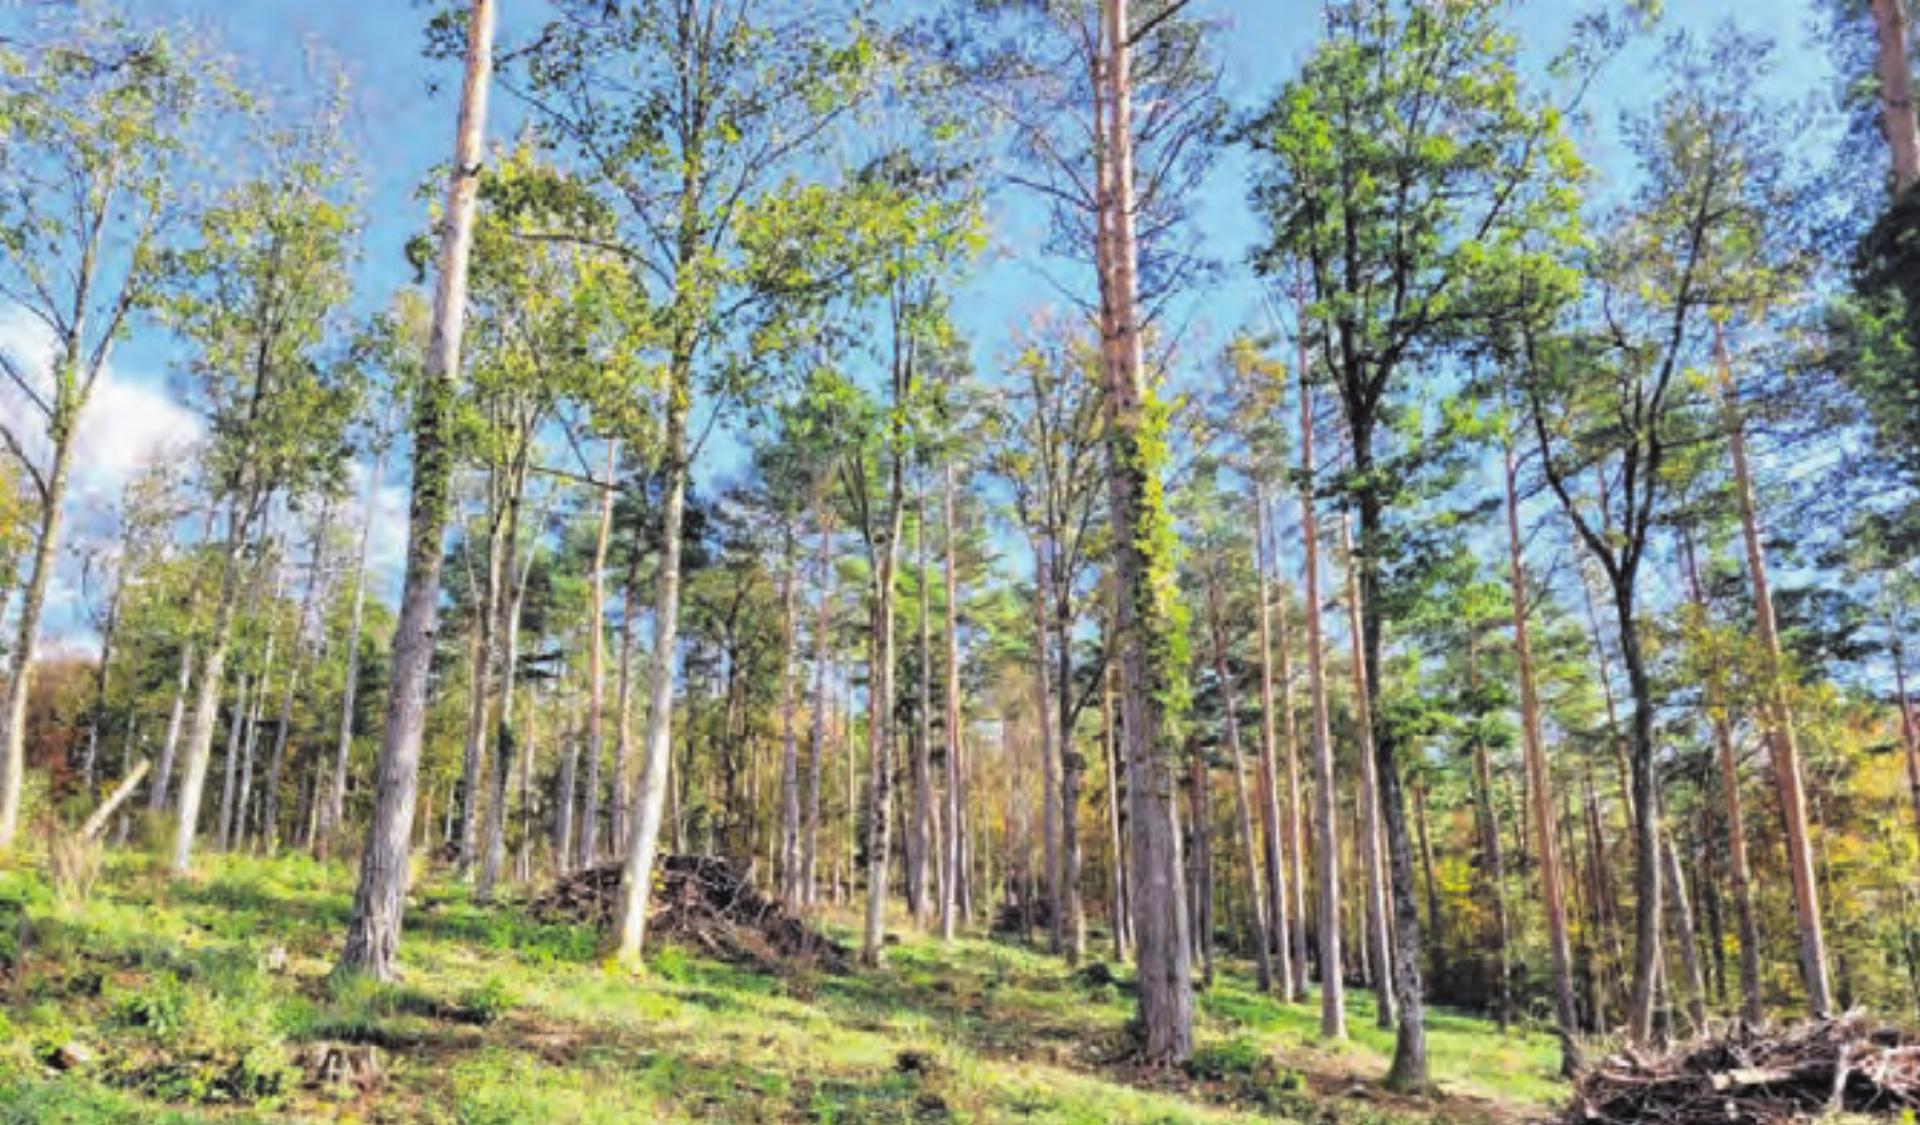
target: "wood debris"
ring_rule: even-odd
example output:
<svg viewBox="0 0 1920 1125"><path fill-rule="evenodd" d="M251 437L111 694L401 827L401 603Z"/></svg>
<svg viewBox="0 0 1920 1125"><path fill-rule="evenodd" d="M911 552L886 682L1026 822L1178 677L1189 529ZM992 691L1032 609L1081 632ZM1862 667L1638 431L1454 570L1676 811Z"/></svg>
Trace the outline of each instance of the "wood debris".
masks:
<svg viewBox="0 0 1920 1125"><path fill-rule="evenodd" d="M835 972L844 972L851 966L848 950L787 912L783 904L762 894L721 857L671 854L661 856L655 866L648 934L675 942L716 959L780 973L816 966ZM605 863L565 876L529 903L532 913L541 919L609 926L620 901L621 864Z"/></svg>
<svg viewBox="0 0 1920 1125"><path fill-rule="evenodd" d="M1920 1035L1873 1022L1856 1011L1838 1018L1758 1030L1741 1024L1713 1036L1692 1041L1653 1058L1627 1049L1604 1059L1578 1076L1574 1098L1563 1120L1569 1123L1657 1122L1678 1125L1786 1125L1840 1112L1895 1117L1907 1110L1920 1110Z"/></svg>

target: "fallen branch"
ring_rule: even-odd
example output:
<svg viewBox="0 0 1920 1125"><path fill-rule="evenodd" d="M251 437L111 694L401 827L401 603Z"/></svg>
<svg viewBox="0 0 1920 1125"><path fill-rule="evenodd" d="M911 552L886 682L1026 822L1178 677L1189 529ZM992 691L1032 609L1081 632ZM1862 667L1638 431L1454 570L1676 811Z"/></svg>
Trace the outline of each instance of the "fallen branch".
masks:
<svg viewBox="0 0 1920 1125"><path fill-rule="evenodd" d="M84 823L78 835L82 841L91 841L99 835L114 812L132 793L149 768L149 761L143 758L119 783L102 804Z"/></svg>

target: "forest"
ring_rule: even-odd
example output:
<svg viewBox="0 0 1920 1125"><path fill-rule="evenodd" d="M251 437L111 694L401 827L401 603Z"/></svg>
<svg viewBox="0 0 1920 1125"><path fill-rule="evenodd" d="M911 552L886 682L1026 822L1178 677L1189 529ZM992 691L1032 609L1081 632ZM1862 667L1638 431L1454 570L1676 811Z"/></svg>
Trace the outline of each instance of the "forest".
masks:
<svg viewBox="0 0 1920 1125"><path fill-rule="evenodd" d="M0 1121L806 1121L1789 1122L1920 1113L1920 726L1904 639L1920 617L1920 39L1901 0L477 0L302 5L286 0L5 0L0 35Z"/></svg>

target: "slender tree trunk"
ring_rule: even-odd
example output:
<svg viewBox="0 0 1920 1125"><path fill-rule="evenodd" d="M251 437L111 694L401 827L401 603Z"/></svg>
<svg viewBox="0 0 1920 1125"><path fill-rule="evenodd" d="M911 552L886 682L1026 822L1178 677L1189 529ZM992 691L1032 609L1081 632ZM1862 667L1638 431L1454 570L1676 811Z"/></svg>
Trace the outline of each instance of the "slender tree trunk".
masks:
<svg viewBox="0 0 1920 1125"><path fill-rule="evenodd" d="M1112 938L1115 962L1126 962L1129 950L1129 923L1128 884L1124 850L1123 807L1125 803L1125 782L1119 758L1112 685L1112 668L1110 664L1102 670L1102 736L1108 783L1108 807Z"/></svg>
<svg viewBox="0 0 1920 1125"><path fill-rule="evenodd" d="M269 690L276 652L277 635L269 628L261 673L254 686L253 700L247 721L239 785L237 793L236 820L230 846L240 848L251 832L257 831L258 815L254 800L255 791L253 783L257 744L262 720L263 706Z"/></svg>
<svg viewBox="0 0 1920 1125"><path fill-rule="evenodd" d="M1378 758L1375 753L1370 683L1359 578L1360 565L1355 557L1348 522L1343 518L1341 525L1342 549L1348 562L1346 576L1349 625L1353 644L1352 669L1356 731L1358 736L1361 766L1361 799L1360 848L1365 883L1369 945L1376 959L1374 981L1377 990L1376 1023L1382 1029L1394 1028L1397 1012L1397 990L1392 969L1396 958L1406 951L1394 948L1389 925L1387 876L1381 853L1381 799ZM1504 908L1496 912L1500 928L1504 930ZM1497 835L1491 845L1498 848Z"/></svg>
<svg viewBox="0 0 1920 1125"><path fill-rule="evenodd" d="M402 924L430 665L437 625L442 550L452 463L452 392L459 373L468 263L492 54L495 0L473 0L454 156L444 209L431 334L424 381L414 419L414 462L406 576L392 648L392 681L374 791L375 799L340 970L385 980L394 978Z"/></svg>
<svg viewBox="0 0 1920 1125"><path fill-rule="evenodd" d="M818 605L814 641L814 692L809 736L806 820L801 867L801 882L805 906L812 907L817 901L817 865L821 811L822 776L828 744L828 686L832 647L832 549L831 508L823 493L819 505Z"/></svg>
<svg viewBox="0 0 1920 1125"><path fill-rule="evenodd" d="M1627 670L1634 707L1630 768L1635 847L1635 942L1629 1016L1629 1037L1641 1045L1652 1041L1657 973L1661 955L1661 929L1662 881L1657 830L1652 687L1642 653L1631 583L1619 582L1613 588L1622 660Z"/></svg>
<svg viewBox="0 0 1920 1125"><path fill-rule="evenodd" d="M71 456L73 418L68 417L64 426L52 426L52 457L40 514L40 524L16 631L12 653L13 669L0 718L0 850L10 849L16 837L24 784L26 715L43 611L56 556ZM69 344L66 361L70 366L76 361L77 327Z"/></svg>
<svg viewBox="0 0 1920 1125"><path fill-rule="evenodd" d="M1318 533L1313 493L1314 465L1311 391L1304 364L1300 367L1301 485L1301 536L1304 554L1304 591L1308 676L1312 715L1312 738L1316 835L1314 850L1319 894L1317 908L1322 1001L1320 1032L1326 1038L1343 1039L1347 1036L1341 942L1341 891L1334 762L1323 661L1325 648L1322 630ZM1302 361L1305 357L1304 337L1299 346Z"/></svg>
<svg viewBox="0 0 1920 1125"><path fill-rule="evenodd" d="M1194 955L1200 959L1202 988L1211 988L1214 980L1214 891L1212 873L1212 843L1211 780L1209 764L1200 748L1194 745L1189 752L1189 786L1191 847L1190 852L1191 933L1194 941Z"/></svg>
<svg viewBox="0 0 1920 1125"><path fill-rule="evenodd" d="M1562 1073L1569 1077L1578 1069L1578 1013L1574 998L1572 958L1557 836L1554 824L1551 774L1546 758L1532 654L1528 599L1520 533L1517 460L1512 440L1504 446L1510 594L1514 648L1520 691L1523 762L1538 840L1537 859L1543 908L1547 916L1556 1015L1562 1046Z"/></svg>
<svg viewBox="0 0 1920 1125"><path fill-rule="evenodd" d="M1730 720L1720 694L1720 680L1710 675L1705 684L1707 708L1715 747L1727 834L1727 862L1735 903L1735 918L1739 939L1742 1018L1756 1027L1763 1021L1759 958L1759 934L1754 904L1737 759ZM1703 626L1706 622L1707 607L1698 577L1691 538L1683 541L1689 595ZM1916 816L1920 818L1920 804L1916 805Z"/></svg>
<svg viewBox="0 0 1920 1125"><path fill-rule="evenodd" d="M1077 749L1075 693L1072 650L1073 634L1073 594L1063 554L1056 539L1050 557L1050 580L1055 604L1050 623L1054 633L1053 653L1056 667L1053 686L1056 698L1055 711L1058 724L1056 744L1059 779L1060 886L1054 898L1063 916L1056 929L1063 934L1064 951L1070 964L1077 964L1086 952L1085 920L1080 887L1083 867L1078 818L1085 764Z"/></svg>
<svg viewBox="0 0 1920 1125"><path fill-rule="evenodd" d="M249 681L244 670L240 676L237 689L230 712L228 739L225 752L224 777L218 816L219 826L217 840L219 849L225 851L229 849L233 840L234 806L238 760L245 725L248 703Z"/></svg>
<svg viewBox="0 0 1920 1125"><path fill-rule="evenodd" d="M945 627L945 713L947 808L946 864L948 873L941 904L941 927L943 940L951 941L955 937L958 908L964 877L963 837L965 816L961 779L961 757L960 653L958 627L958 550L955 514L955 471L951 460L944 467L942 510L946 608Z"/></svg>
<svg viewBox="0 0 1920 1125"><path fill-rule="evenodd" d="M1062 953L1064 931L1056 812L1059 800L1056 783L1054 729L1051 713L1053 697L1050 684L1051 634L1048 611L1050 596L1047 590L1049 570L1048 542L1043 532L1034 537L1034 604L1035 626L1034 685L1037 727L1040 737L1040 766L1042 778L1042 822L1044 869L1050 953Z"/></svg>
<svg viewBox="0 0 1920 1125"><path fill-rule="evenodd" d="M607 442L606 482L603 488L590 589L591 595L587 733L587 769L586 784L580 805L580 822L578 862L581 867L592 866L599 854L599 824L602 760L604 756L605 569L612 524L615 475L617 471L620 441L612 439Z"/></svg>
<svg viewBox="0 0 1920 1125"><path fill-rule="evenodd" d="M193 640L189 637L182 645L174 691L160 756L148 794L148 809L157 813L165 807L176 760L178 746L184 723L187 698L191 683L192 668L196 650Z"/></svg>
<svg viewBox="0 0 1920 1125"><path fill-rule="evenodd" d="M930 616L930 578L926 542L927 507L924 479L920 488L916 526L919 681L915 701L915 730L910 767L915 791L909 854L909 898L914 919L923 925L931 921L936 906L929 886L935 862L933 833L934 815L931 762L932 718L932 670Z"/></svg>
<svg viewBox="0 0 1920 1125"><path fill-rule="evenodd" d="M1131 68L1127 0L1103 0L1104 94L1104 147L1098 146L1102 237L1098 241L1108 424L1108 465L1118 603L1115 625L1122 687L1122 717L1132 810L1132 898L1139 972L1137 990L1143 1059L1157 1064L1185 1061L1193 1049L1193 996L1185 917L1171 731L1162 729L1161 682L1171 670L1158 666L1170 574L1158 573L1167 561L1147 556L1148 545L1169 533L1151 432L1152 394L1146 383L1137 293Z"/></svg>
<svg viewBox="0 0 1920 1125"><path fill-rule="evenodd" d="M1903 193L1920 179L1920 126L1916 125L1907 13L1904 0L1868 0L1876 31L1875 73L1878 86L1882 130L1891 151L1893 188L1896 194Z"/></svg>
<svg viewBox="0 0 1920 1125"><path fill-rule="evenodd" d="M893 599L895 550L902 506L895 502L891 534L875 548L875 587L870 596L870 655L868 719L869 793L867 892L861 961L868 966L877 966L882 957L892 822L891 774L894 649Z"/></svg>
<svg viewBox="0 0 1920 1125"><path fill-rule="evenodd" d="M1827 1018L1833 1007L1818 888L1815 881L1813 855L1796 737L1789 704L1758 514L1747 458L1743 423L1735 397L1723 327L1715 321L1715 349L1720 371L1721 403L1733 467L1734 491L1740 516L1755 606L1756 630L1764 659L1767 731L1786 829L1789 864L1793 882L1802 969L1809 1011L1816 1018Z"/></svg>
<svg viewBox="0 0 1920 1125"><path fill-rule="evenodd" d="M1896 701L1900 714L1900 728L1916 835L1920 833L1920 731L1916 731L1913 709L1908 693L1904 665L1904 649L1901 639L1901 623L1890 616L1888 623L1892 646L1892 657L1895 675Z"/></svg>
<svg viewBox="0 0 1920 1125"><path fill-rule="evenodd" d="M342 695L341 716L330 785L321 806L314 836L314 854L317 859L325 860L332 848L334 834L345 819L345 805L360 665L360 643L363 629L367 560L384 471L386 450L383 446L375 455L368 482L353 578L352 604L347 645L347 663Z"/></svg>
<svg viewBox="0 0 1920 1125"><path fill-rule="evenodd" d="M277 854L280 838L279 827L280 811L279 793L286 762L288 740L290 736L293 704L305 655L303 651L308 621L312 616L322 577L326 538L331 520L331 504L324 506L316 528L307 581L303 593L289 649L288 676L282 699L268 771L263 830L264 849L268 855Z"/></svg>
<svg viewBox="0 0 1920 1125"><path fill-rule="evenodd" d="M225 663L230 645L243 564L242 558L250 524L248 516L256 497L247 492L235 497L229 510L227 543L222 561L217 601L198 680L191 726L187 734L182 785L171 866L174 877L188 875L208 768Z"/></svg>
<svg viewBox="0 0 1920 1125"><path fill-rule="evenodd" d="M519 639L526 575L519 562L519 534L526 472L519 466L508 469L503 548L504 578L494 630L502 643L499 696L494 722L492 788L484 822L481 867L473 895L480 902L491 901L505 861L506 826L509 814L509 787L519 749L513 725L518 683Z"/></svg>
<svg viewBox="0 0 1920 1125"><path fill-rule="evenodd" d="M1276 958L1275 975L1280 997L1289 1001L1297 996L1293 955L1294 935L1300 929L1289 921L1289 882L1284 864L1293 845L1292 836L1282 840L1283 823L1279 807L1272 658L1271 617L1267 549L1267 504L1264 484L1256 481L1254 503L1256 545L1255 556L1260 682L1260 738L1258 772L1259 807L1264 843L1262 858L1265 868L1269 921L1266 934ZM1293 757L1291 715L1287 716L1289 759Z"/></svg>
<svg viewBox="0 0 1920 1125"><path fill-rule="evenodd" d="M1706 989L1692 911L1687 893L1681 862L1671 833L1663 831L1661 835L1664 872L1670 890L1675 939L1680 948L1683 965L1687 975L1687 990L1686 1003L1695 1034L1703 1033L1707 1026Z"/></svg>
<svg viewBox="0 0 1920 1125"><path fill-rule="evenodd" d="M782 820L779 868L783 898L790 909L797 910L803 905L801 846L801 817L802 813L795 715L796 703L794 677L794 667L798 660L797 564L794 552L795 533L790 518L784 536L784 565L781 595L782 610L781 699L782 766L781 783Z"/></svg>
<svg viewBox="0 0 1920 1125"><path fill-rule="evenodd" d="M1270 941L1268 898L1263 887L1263 864L1253 824L1242 752L1233 682L1226 662L1224 637L1216 582L1209 578L1206 593L1215 674L1221 686L1227 740L1232 762L1237 816L1247 874L1256 951L1257 985L1262 992L1274 991L1277 983L1283 999L1290 991L1290 982L1279 982L1273 970L1274 953L1277 943L1284 972L1286 943Z"/></svg>
<svg viewBox="0 0 1920 1125"><path fill-rule="evenodd" d="M637 579L638 551L629 563L621 594L622 604L621 638L615 697L616 717L616 740L609 822L609 839L617 855L624 855L629 839L628 825L631 813L632 768L631 761L633 722L631 699L633 651L638 622L637 603Z"/></svg>
<svg viewBox="0 0 1920 1125"><path fill-rule="evenodd" d="M1431 935L1433 953L1432 958L1438 976L1445 974L1446 934L1438 891L1428 827L1427 792L1425 784L1416 778L1411 786L1415 811L1416 833L1420 850L1425 891L1428 908L1428 929Z"/></svg>

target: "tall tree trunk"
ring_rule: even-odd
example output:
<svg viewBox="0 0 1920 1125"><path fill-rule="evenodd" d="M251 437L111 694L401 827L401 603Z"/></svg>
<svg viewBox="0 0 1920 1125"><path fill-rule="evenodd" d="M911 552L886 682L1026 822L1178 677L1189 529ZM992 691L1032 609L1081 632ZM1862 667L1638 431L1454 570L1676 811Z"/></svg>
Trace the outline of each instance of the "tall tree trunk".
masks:
<svg viewBox="0 0 1920 1125"><path fill-rule="evenodd" d="M473 645L470 654L469 709L462 763L462 779L459 818L459 870L464 877L481 861L481 819L491 784L490 756L486 751L492 718L493 672L499 639L496 633L510 554L504 533L504 504L500 495L499 470L491 467L488 482L488 554L485 586L474 610Z"/></svg>
<svg viewBox="0 0 1920 1125"><path fill-rule="evenodd" d="M961 741L960 656L958 625L958 550L955 511L955 471L951 459L944 467L942 507L945 593L945 715L947 807L947 836L945 861L948 873L941 904L941 927L943 940L951 941L955 935L959 901L964 880L964 856L962 844L965 818L961 779Z"/></svg>
<svg viewBox="0 0 1920 1125"><path fill-rule="evenodd" d="M1053 721L1051 714L1053 696L1050 684L1051 638L1048 584L1049 566L1047 537L1042 533L1033 537L1035 634L1034 680L1036 720L1040 738L1040 761L1043 794L1042 811L1044 866L1050 953L1059 954L1063 949L1063 917L1057 822L1058 796Z"/></svg>
<svg viewBox="0 0 1920 1125"><path fill-rule="evenodd" d="M1630 580L1615 583L1612 590L1623 664L1627 671L1634 708L1630 758L1631 802L1635 848L1635 940L1629 1014L1629 1038L1637 1044L1652 1042L1658 968L1661 955L1661 926L1662 885L1657 828L1652 685L1645 666Z"/></svg>
<svg viewBox="0 0 1920 1125"><path fill-rule="evenodd" d="M1123 808L1125 801L1124 778L1119 758L1112 685L1113 671L1110 663L1101 670L1102 736L1108 783L1108 813L1110 857L1111 925L1115 962L1126 962L1129 950L1129 926L1128 883L1124 849Z"/></svg>
<svg viewBox="0 0 1920 1125"><path fill-rule="evenodd" d="M1275 704L1273 682L1270 596L1267 551L1267 507L1264 483L1256 482L1254 501L1256 547L1255 558L1260 684L1260 736L1258 774L1259 807L1264 843L1262 858L1265 868L1269 920L1266 933L1276 959L1276 981L1281 998L1289 1001L1296 997L1295 964L1293 958L1294 934L1301 931L1289 922L1289 882L1285 866L1294 842L1290 837L1282 839L1283 824L1279 807L1275 741ZM1286 716L1289 760L1293 758L1291 715Z"/></svg>
<svg viewBox="0 0 1920 1125"><path fill-rule="evenodd" d="M882 955L893 810L891 757L894 648L893 598L894 574L894 538L889 536L875 563L876 587L870 596L868 743L869 765L869 802L867 862L867 898L860 960L868 966L878 966Z"/></svg>
<svg viewBox="0 0 1920 1125"><path fill-rule="evenodd" d="M1398 991L1392 966L1407 952L1394 946L1389 924L1387 876L1381 853L1382 818L1379 761L1376 753L1369 663L1366 652L1363 619L1367 611L1362 601L1359 578L1360 564L1354 554L1348 520L1341 519L1342 550L1347 560L1346 577L1349 624L1353 647L1352 672L1356 726L1361 761L1360 824L1361 862L1364 867L1369 945L1376 959L1374 984L1377 990L1376 1023L1382 1030L1394 1028L1397 1013ZM1499 923L1504 931L1504 908L1497 911ZM1411 955L1418 957L1417 943Z"/></svg>
<svg viewBox="0 0 1920 1125"><path fill-rule="evenodd" d="M632 702L631 698L633 651L639 615L637 611L637 581L638 551L629 561L621 593L622 606L621 637L615 696L616 718L616 739L609 821L609 838L616 855L624 855L629 836L628 825L631 813L632 779L631 755L633 728Z"/></svg>
<svg viewBox="0 0 1920 1125"><path fill-rule="evenodd" d="M37 650L40 623L55 562L72 450L72 418L67 418L65 426L52 426L52 459L41 504L40 522L12 650L13 667L0 720L0 851L10 848L16 838L24 784L26 713ZM71 367L77 360L77 328L71 334L65 362Z"/></svg>
<svg viewBox="0 0 1920 1125"><path fill-rule="evenodd" d="M931 762L932 718L932 670L930 616L930 579L926 540L927 508L924 478L920 486L915 536L917 559L916 585L919 634L919 678L915 700L915 735L912 746L911 772L915 791L909 853L909 900L915 920L924 925L932 919L936 907L930 886L935 861L933 833L934 814Z"/></svg>
<svg viewBox="0 0 1920 1125"><path fill-rule="evenodd" d="M1128 0L1103 0L1105 121L1096 114L1096 134L1104 127L1105 146L1098 146L1101 236L1098 240L1108 442L1108 471L1118 600L1115 627L1121 673L1122 717L1132 811L1132 891L1138 966L1138 1007L1143 1059L1157 1064L1185 1061L1193 1050L1193 1000L1177 810L1174 800L1174 751L1160 711L1164 679L1185 670L1162 667L1167 604L1175 596L1167 560L1147 555L1148 548L1171 534L1157 473L1161 461L1151 420L1156 408L1146 382L1137 296L1137 257Z"/></svg>
<svg viewBox="0 0 1920 1125"><path fill-rule="evenodd" d="M226 659L229 651L252 508L257 496L245 488L233 499L229 510L227 543L223 553L217 601L198 678L192 721L185 743L184 768L171 866L174 877L188 875L208 768Z"/></svg>
<svg viewBox="0 0 1920 1125"><path fill-rule="evenodd" d="M1896 194L1903 193L1920 179L1920 127L1916 124L1905 0L1868 0L1876 31L1875 73L1880 101L1882 130L1891 151L1893 185Z"/></svg>
<svg viewBox="0 0 1920 1125"><path fill-rule="evenodd" d="M1710 676L1705 683L1707 709L1715 748L1727 836L1727 862L1735 903L1735 918L1739 939L1742 1018L1756 1027L1763 1021L1759 958L1759 934L1754 905L1739 774L1730 718L1721 699L1719 678ZM1682 543L1689 597L1705 626L1707 609L1699 578L1690 536Z"/></svg>
<svg viewBox="0 0 1920 1125"><path fill-rule="evenodd" d="M1666 881L1669 885L1676 942L1679 946L1687 979L1686 1003L1695 1034L1703 1034L1707 1026L1706 989L1692 911L1687 893L1682 867L1671 832L1663 831L1661 835L1663 863Z"/></svg>
<svg viewBox="0 0 1920 1125"><path fill-rule="evenodd" d="M452 394L458 374L465 305L468 256L477 191L494 28L495 0L473 0L454 154L444 210L431 335L424 382L415 411L413 476L406 575L392 649L392 682L375 783L375 800L340 969L384 980L394 977L404 906L430 666L437 625L442 548L452 464Z"/></svg>
<svg viewBox="0 0 1920 1125"><path fill-rule="evenodd" d="M326 538L331 522L331 502L323 506L315 532L308 573L289 650L288 677L283 694L267 776L263 833L264 849L268 855L277 854L280 839L280 810L279 793L286 762L295 694L306 655L304 651L307 625L313 613L322 578Z"/></svg>
<svg viewBox="0 0 1920 1125"><path fill-rule="evenodd" d="M600 847L599 832L600 794L602 786L602 761L605 751L604 722L605 608L605 570L612 525L613 505L620 443L617 438L607 441L606 479L602 492L591 583L589 670L588 675L587 756L586 785L581 799L578 862L581 867L591 866L597 859Z"/></svg>
<svg viewBox="0 0 1920 1125"><path fill-rule="evenodd" d="M1301 486L1301 534L1304 556L1304 596L1308 675L1311 706L1316 840L1314 848L1318 886L1317 912L1322 1000L1320 1032L1325 1038L1344 1039L1347 1035L1341 943L1342 905L1334 764L1325 679L1318 534L1313 486L1314 474L1312 398L1304 361L1300 368ZM1304 335L1299 342L1300 360L1305 360Z"/></svg>
<svg viewBox="0 0 1920 1125"><path fill-rule="evenodd" d="M168 722L157 767L148 794L148 809L157 813L165 807L177 755L177 751L184 722L187 698L191 683L192 668L195 655L195 645L192 637L183 641Z"/></svg>
<svg viewBox="0 0 1920 1125"><path fill-rule="evenodd" d="M363 629L367 560L384 471L386 450L383 445L375 455L367 486L361 531L352 581L353 589L347 649L347 664L343 686L340 722L331 781L319 811L319 818L314 835L314 853L317 859L325 860L332 848L334 834L345 818L345 805L360 665L360 643Z"/></svg>
<svg viewBox="0 0 1920 1125"><path fill-rule="evenodd" d="M1570 938L1552 800L1552 780L1546 757L1531 645L1530 612L1520 533L1517 460L1513 441L1507 440L1504 451L1510 597L1514 648L1520 691L1523 758L1538 845L1537 858L1542 904L1547 916L1557 1024L1562 1046L1562 1074L1570 1077L1578 1067L1578 1013L1574 998Z"/></svg>
<svg viewBox="0 0 1920 1125"><path fill-rule="evenodd" d="M1225 643L1216 582L1209 577L1206 594L1215 673L1221 688L1227 740L1231 757L1235 789L1236 811L1247 875L1256 952L1257 984L1262 992L1274 991L1277 983L1283 999L1290 991L1290 983L1277 982L1273 964L1276 943L1270 939L1268 897L1263 887L1263 864L1253 824L1240 739L1236 699L1225 653ZM1285 966L1285 942L1279 942L1281 962Z"/></svg>
<svg viewBox="0 0 1920 1125"><path fill-rule="evenodd" d="M812 907L817 901L819 843L822 779L828 743L828 687L832 648L832 625L831 610L833 590L831 508L823 492L818 505L820 540L818 560L818 602L814 641L814 686L809 738L806 820L801 867L801 881L805 906Z"/></svg>
<svg viewBox="0 0 1920 1125"><path fill-rule="evenodd" d="M1424 885L1428 908L1428 929L1431 935L1433 961L1437 976L1445 973L1446 938L1429 835L1426 785L1416 776L1411 784L1415 813L1416 834L1420 850Z"/></svg>
<svg viewBox="0 0 1920 1125"><path fill-rule="evenodd" d="M1907 687L1904 663L1904 649L1901 638L1902 624L1890 615L1888 623L1895 677L1896 702L1900 715L1900 729L1916 835L1920 833L1920 731L1917 731Z"/></svg>
<svg viewBox="0 0 1920 1125"><path fill-rule="evenodd" d="M242 845L250 833L257 830L258 815L254 800L253 780L258 738L261 725L264 702L269 690L276 652L277 634L269 628L261 673L255 683L252 704L248 717L236 803L236 819L230 845L236 849Z"/></svg>
<svg viewBox="0 0 1920 1125"><path fill-rule="evenodd" d="M247 673L243 669L230 711L228 739L225 752L224 777L218 815L217 845L222 852L228 850L233 840L234 812L238 759L247 717L249 682Z"/></svg>
<svg viewBox="0 0 1920 1125"><path fill-rule="evenodd" d="M1214 980L1214 902L1212 842L1211 779L1210 766L1203 751L1196 744L1189 749L1189 825L1192 843L1190 853L1191 932L1194 943L1194 954L1200 959L1202 988L1211 988Z"/></svg>
<svg viewBox="0 0 1920 1125"><path fill-rule="evenodd" d="M1767 732L1786 829L1789 864L1793 882L1802 969L1809 1011L1816 1018L1827 1018L1833 1007L1818 888L1816 884L1800 762L1790 707L1754 492L1748 466L1743 423L1735 397L1723 326L1715 321L1715 347L1720 373L1721 406L1732 459L1734 486L1755 606L1756 629L1764 660Z"/></svg>
<svg viewBox="0 0 1920 1125"><path fill-rule="evenodd" d="M1074 620L1073 593L1063 553L1057 539L1050 555L1050 580L1054 601L1051 623L1054 634L1056 738L1059 774L1060 886L1054 898L1063 916L1057 929L1063 933L1064 951L1070 964L1076 964L1086 953L1085 919L1081 895L1082 857L1078 820L1084 768L1076 743L1076 706L1072 649Z"/></svg>
<svg viewBox="0 0 1920 1125"><path fill-rule="evenodd" d="M794 667L798 660L797 565L794 550L795 533L789 517L784 534L784 565L781 594L782 612L782 645L780 674L782 755L781 791L782 813L779 865L782 897L789 909L798 910L803 904L801 849L801 801L797 739L795 728L795 699Z"/></svg>
<svg viewBox="0 0 1920 1125"><path fill-rule="evenodd" d="M475 886L474 899L483 902L490 901L502 872L505 856L506 825L509 813L509 788L519 747L513 725L518 683L519 636L527 572L520 566L518 545L526 476L523 466L513 466L508 469L503 547L504 578L494 630L502 643L499 696L494 719L492 785L482 832L481 869ZM530 566L533 551L530 544L528 560Z"/></svg>

